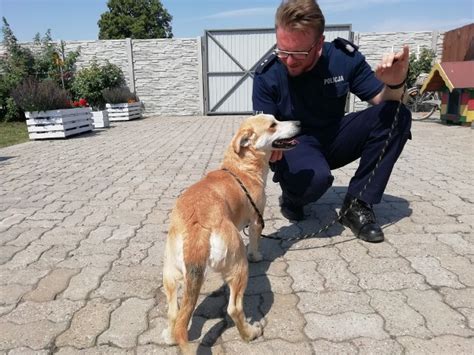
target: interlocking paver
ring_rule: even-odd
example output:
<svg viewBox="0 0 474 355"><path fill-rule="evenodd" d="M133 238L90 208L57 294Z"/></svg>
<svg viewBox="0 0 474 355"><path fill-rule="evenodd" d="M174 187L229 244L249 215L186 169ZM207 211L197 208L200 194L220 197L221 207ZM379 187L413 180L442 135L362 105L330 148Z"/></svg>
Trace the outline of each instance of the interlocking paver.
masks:
<svg viewBox="0 0 474 355"><path fill-rule="evenodd" d="M301 292L297 293L300 299L298 307L302 313L316 312L316 313L324 315L332 315L344 312L356 312L365 314L374 312L374 310L369 304L370 298L365 294L361 292L328 291L330 292L320 292L316 293L306 292Z"/></svg>
<svg viewBox="0 0 474 355"><path fill-rule="evenodd" d="M327 316L314 313L307 313L305 316L307 323L305 327L305 331L309 338L314 339L322 338L333 341L341 341L348 340L359 337L367 337L377 339L384 339L390 337L383 328L384 322L382 316L375 314L363 314L352 312L346 312L344 313L339 313L335 315Z"/></svg>
<svg viewBox="0 0 474 355"><path fill-rule="evenodd" d="M129 298L122 303L114 312L113 310L110 320L110 327L98 337L98 344L113 344L122 348L129 348L136 345L138 336L146 330L148 325L146 314L153 304L153 300L151 299L146 300L135 298Z"/></svg>
<svg viewBox="0 0 474 355"><path fill-rule="evenodd" d="M407 304L407 297L399 291L387 292L377 290L367 291L367 293L370 297L370 305L384 318L385 322L384 328L393 336L398 336L409 335L423 338L428 337L433 334L426 328L425 319L413 308Z"/></svg>
<svg viewBox="0 0 474 355"><path fill-rule="evenodd" d="M61 347L68 346L72 346L79 349L93 347L97 337L108 328L110 315L119 305L119 300L108 302L101 299L93 299L87 303L84 307L77 311L71 321L70 327L56 339L56 346Z"/></svg>
<svg viewBox="0 0 474 355"><path fill-rule="evenodd" d="M40 280L38 284L35 289L25 295L22 299L26 301L41 302L52 300L61 292L66 289L67 286L71 277L78 273L81 270L75 269L55 268L50 273Z"/></svg>
<svg viewBox="0 0 474 355"><path fill-rule="evenodd" d="M25 301L20 304L10 313L1 318L2 321L10 322L16 324L27 324L33 322L44 320L47 320L54 323L60 323L69 321L74 313L83 306L83 301L59 300L55 300L53 301L40 302L30 301Z"/></svg>
<svg viewBox="0 0 474 355"><path fill-rule="evenodd" d="M312 261L288 261L288 274L292 277L293 281L292 288L295 292L302 291L316 292L324 290L324 278L318 273L317 268L317 264Z"/></svg>
<svg viewBox="0 0 474 355"><path fill-rule="evenodd" d="M357 276L348 270L348 266L346 262L342 260L325 260L323 261L319 261L317 269L319 273L323 276L324 280L324 286L325 290L335 290L351 292L356 292L361 290Z"/></svg>
<svg viewBox="0 0 474 355"><path fill-rule="evenodd" d="M446 286L454 288L460 288L464 287L458 280L458 276L455 274L445 269L440 266L440 262L436 258L432 257L409 257L408 260L410 260L411 266L419 273L425 276L426 282L433 286Z"/></svg>
<svg viewBox="0 0 474 355"><path fill-rule="evenodd" d="M433 290L420 291L418 290L408 289L403 291L404 294L408 296L407 303L421 314L426 320L427 328L436 335L452 334L472 337L474 334L474 330L468 328L466 324L466 319L454 309L444 302L441 295Z"/></svg>
<svg viewBox="0 0 474 355"><path fill-rule="evenodd" d="M160 335L166 324L166 300L161 288L163 253L171 208L182 190L209 170L218 168L226 148L243 117L155 117L113 124L111 129L63 140L35 141L0 149L0 238L0 354L179 354L178 348L165 345ZM250 265L250 276L244 300L244 309L248 318L265 326L263 336L249 343L243 342L226 311L229 292L218 274L208 273L190 327L190 340L199 353L226 354L448 354L471 354L474 347L474 199L472 153L473 130L463 127L450 127L430 122L413 122L413 134L394 170L381 204L375 206L376 215L384 225L386 242L374 245L359 241L346 229L336 223L318 238L297 241L261 240L264 261ZM352 164L334 172L334 185L317 203L307 206L308 220L293 224L281 217L278 205L279 189L268 176L265 234L272 234L284 239L313 232L331 221L339 210L347 185L357 166Z"/></svg>
<svg viewBox="0 0 474 355"><path fill-rule="evenodd" d="M465 338L449 335L443 335L429 340L410 337L401 337L398 342L406 348L406 354L410 354L417 355L421 354L425 355L434 354L471 354L474 346L474 340L471 338Z"/></svg>
<svg viewBox="0 0 474 355"><path fill-rule="evenodd" d="M66 289L59 297L68 299L73 300L82 300L87 299L89 293L97 288L99 284L101 278L108 270L108 268L102 267L83 267L80 272L72 277Z"/></svg>

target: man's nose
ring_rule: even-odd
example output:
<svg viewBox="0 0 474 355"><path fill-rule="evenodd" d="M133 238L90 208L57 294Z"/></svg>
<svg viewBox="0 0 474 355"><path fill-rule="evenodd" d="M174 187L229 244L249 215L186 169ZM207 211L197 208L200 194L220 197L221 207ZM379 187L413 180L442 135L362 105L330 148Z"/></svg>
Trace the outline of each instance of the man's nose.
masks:
<svg viewBox="0 0 474 355"><path fill-rule="evenodd" d="M286 63L291 66L293 64L297 62L293 57L294 56L290 54L286 59Z"/></svg>

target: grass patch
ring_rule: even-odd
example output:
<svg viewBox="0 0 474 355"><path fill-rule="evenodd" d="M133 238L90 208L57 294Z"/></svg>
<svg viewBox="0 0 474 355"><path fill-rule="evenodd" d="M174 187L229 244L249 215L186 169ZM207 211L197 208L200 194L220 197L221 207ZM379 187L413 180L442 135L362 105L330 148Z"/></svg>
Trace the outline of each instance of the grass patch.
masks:
<svg viewBox="0 0 474 355"><path fill-rule="evenodd" d="M8 146L25 142L29 140L26 122L0 122L0 148Z"/></svg>

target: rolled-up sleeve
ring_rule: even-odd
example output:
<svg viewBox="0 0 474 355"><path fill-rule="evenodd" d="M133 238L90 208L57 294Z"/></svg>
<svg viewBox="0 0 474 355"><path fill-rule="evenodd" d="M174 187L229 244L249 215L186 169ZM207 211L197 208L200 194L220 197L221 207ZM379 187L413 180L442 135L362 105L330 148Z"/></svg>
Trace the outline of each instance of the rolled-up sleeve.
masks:
<svg viewBox="0 0 474 355"><path fill-rule="evenodd" d="M357 52L353 60L354 72L352 79L351 86L351 92L357 96L363 101L367 101L371 99L379 93L383 88L384 84L376 78L374 73L372 69L366 61L364 56L358 52Z"/></svg>

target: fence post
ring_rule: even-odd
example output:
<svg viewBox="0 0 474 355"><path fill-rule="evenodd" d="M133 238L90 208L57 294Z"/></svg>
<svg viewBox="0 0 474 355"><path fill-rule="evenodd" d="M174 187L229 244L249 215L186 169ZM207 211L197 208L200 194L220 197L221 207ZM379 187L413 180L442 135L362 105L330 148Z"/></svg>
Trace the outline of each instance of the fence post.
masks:
<svg viewBox="0 0 474 355"><path fill-rule="evenodd" d="M432 31L432 46L431 44L432 49L435 54L435 58L439 58L440 56L438 52L438 48L437 44L439 35L439 32L437 31Z"/></svg>
<svg viewBox="0 0 474 355"><path fill-rule="evenodd" d="M130 38L126 38L126 46L128 65L128 71L130 82L130 88L131 92L136 93L135 88L135 76L134 69L133 54L133 50L132 39Z"/></svg>
<svg viewBox="0 0 474 355"><path fill-rule="evenodd" d="M198 75L199 94L200 104L200 114L203 115L205 111L204 98L203 79L204 81L203 74L203 51L202 40L201 36L199 36L195 39L197 39L197 43Z"/></svg>

